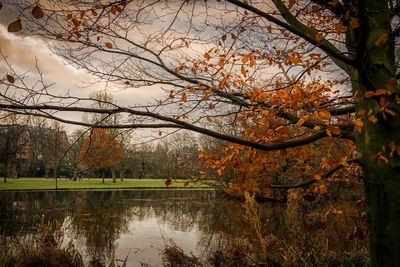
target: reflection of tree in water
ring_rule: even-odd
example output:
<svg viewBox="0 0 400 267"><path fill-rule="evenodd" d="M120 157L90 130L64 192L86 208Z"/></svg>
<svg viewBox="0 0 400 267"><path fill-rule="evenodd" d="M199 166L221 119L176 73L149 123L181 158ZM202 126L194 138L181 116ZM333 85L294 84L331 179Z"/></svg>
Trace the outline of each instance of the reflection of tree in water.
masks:
<svg viewBox="0 0 400 267"><path fill-rule="evenodd" d="M132 215L127 204L120 201L123 192L113 191L108 191L104 192L80 192L75 195L75 209L74 213L71 217L71 225L76 237L84 237L87 253L91 259L104 263L111 262L114 257L116 246L115 242L122 233L127 231L129 222Z"/></svg>
<svg viewBox="0 0 400 267"><path fill-rule="evenodd" d="M62 193L48 192L2 192L0 198L0 207L1 211L0 220L0 235L17 236L32 233L35 231L37 225L41 220L42 216L44 216L46 222L56 220L62 223L67 212L69 212L71 200Z"/></svg>
<svg viewBox="0 0 400 267"><path fill-rule="evenodd" d="M116 242L120 235L128 231L129 223L137 220L142 221L156 218L157 222L166 226L170 229L180 231L199 231L202 235L202 239L199 245L210 249L238 237L250 240L254 237L254 232L242 216L245 213L240 201L224 199L212 191L170 190L146 190L142 191L102 191L58 192L5 192L0 195L0 231L3 235L12 236L33 232L43 213L47 220L55 220L69 222L71 238L79 240L78 246L84 247L90 259L97 259L104 263L112 260L115 254ZM284 224L281 209L271 206L263 209L262 220L265 224L265 232L275 232L281 229Z"/></svg>

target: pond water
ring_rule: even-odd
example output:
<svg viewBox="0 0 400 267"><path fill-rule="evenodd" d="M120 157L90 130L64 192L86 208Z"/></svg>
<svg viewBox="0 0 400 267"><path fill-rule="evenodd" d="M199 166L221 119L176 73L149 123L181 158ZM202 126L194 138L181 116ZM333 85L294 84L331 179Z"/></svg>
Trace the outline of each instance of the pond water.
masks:
<svg viewBox="0 0 400 267"><path fill-rule="evenodd" d="M35 228L43 216L46 221L55 220L59 221L64 229L64 243L71 239L87 263L92 259L97 259L107 264L118 259L124 260L127 256L127 266L141 266L141 262L153 266L161 266L160 250L172 240L186 252L199 256L216 246L223 240L235 238L243 238L255 243L254 234L243 217L244 209L240 201L226 199L211 190L139 190L135 191L91 191L27 192L0 192L0 233L2 238L19 237L35 233ZM269 232L276 232L280 230L283 223L281 206L270 206L263 207L263 218L265 230Z"/></svg>

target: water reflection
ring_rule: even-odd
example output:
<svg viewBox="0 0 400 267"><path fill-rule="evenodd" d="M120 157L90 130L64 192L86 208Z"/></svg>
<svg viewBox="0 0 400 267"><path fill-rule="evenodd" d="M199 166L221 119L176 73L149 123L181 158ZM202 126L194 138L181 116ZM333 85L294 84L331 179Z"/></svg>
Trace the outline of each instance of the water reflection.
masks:
<svg viewBox="0 0 400 267"><path fill-rule="evenodd" d="M68 192L0 192L0 232L3 237L23 236L34 232L36 225L44 214L46 220L59 220L65 228L66 240L72 239L79 249L86 262L93 261L108 263L117 259L124 259L128 254L128 266L140 266L140 262L145 262L153 266L160 266L160 250L168 238L172 239L187 252L193 252L198 255L207 248L214 246L222 240L237 237L252 239L253 233L241 215L245 213L240 202L222 198L212 191L160 190L162 191L145 190L141 191L90 191ZM281 209L273 206L264 208L263 220L267 222L264 227L270 232L275 232L281 229L282 222Z"/></svg>

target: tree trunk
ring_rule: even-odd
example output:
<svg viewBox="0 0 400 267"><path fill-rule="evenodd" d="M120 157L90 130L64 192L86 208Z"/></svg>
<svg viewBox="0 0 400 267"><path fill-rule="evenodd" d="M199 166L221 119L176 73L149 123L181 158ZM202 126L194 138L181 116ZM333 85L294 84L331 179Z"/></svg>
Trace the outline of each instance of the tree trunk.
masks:
<svg viewBox="0 0 400 267"><path fill-rule="evenodd" d="M113 183L116 183L116 176L115 169L113 166L111 169L112 179Z"/></svg>
<svg viewBox="0 0 400 267"><path fill-rule="evenodd" d="M391 34L391 20L387 1L367 0L359 0L358 4L360 27L353 32L358 31L357 54L361 55L356 59L357 69L356 74L352 76L357 115L363 122L362 127L356 127L356 138L357 146L361 155L361 160L365 185L366 205L369 225L370 254L373 266L400 266L400 154L395 150L400 144L400 108L395 95L399 93L399 88L390 86L391 82L395 81L396 73L394 58L394 40ZM366 92L370 91L374 92L378 89L386 89L385 94L381 94L370 97ZM390 39L382 45L376 43L386 33ZM378 120L374 123L370 116L375 116Z"/></svg>

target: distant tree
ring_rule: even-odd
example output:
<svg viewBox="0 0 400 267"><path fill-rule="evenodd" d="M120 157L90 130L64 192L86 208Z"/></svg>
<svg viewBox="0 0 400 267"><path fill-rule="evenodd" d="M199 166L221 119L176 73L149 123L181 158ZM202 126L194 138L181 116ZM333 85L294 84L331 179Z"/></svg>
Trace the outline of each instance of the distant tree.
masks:
<svg viewBox="0 0 400 267"><path fill-rule="evenodd" d="M124 155L123 145L119 142L118 137L115 132L109 129L105 129L93 128L88 136L84 139L82 147L79 153L79 158L81 163L88 169L94 170L104 168L109 168L112 173L112 177L114 184L116 181L115 168L120 162Z"/></svg>

